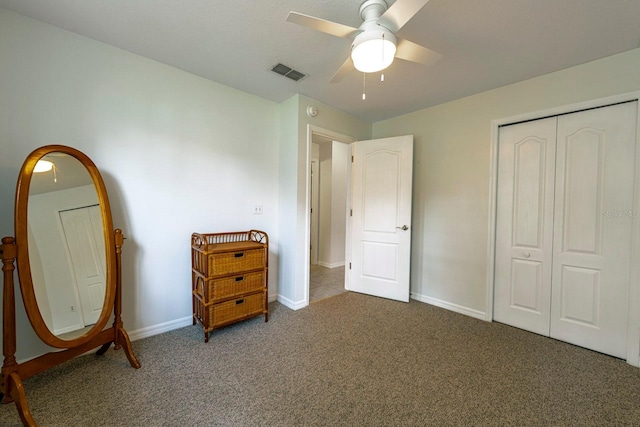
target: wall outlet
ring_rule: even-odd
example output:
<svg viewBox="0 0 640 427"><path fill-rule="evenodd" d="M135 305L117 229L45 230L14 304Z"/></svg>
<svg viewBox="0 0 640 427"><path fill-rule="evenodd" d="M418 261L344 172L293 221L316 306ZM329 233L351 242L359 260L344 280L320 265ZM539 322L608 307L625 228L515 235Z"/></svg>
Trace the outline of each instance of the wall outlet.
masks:
<svg viewBox="0 0 640 427"><path fill-rule="evenodd" d="M263 205L254 205L253 212L254 215L262 215L263 213Z"/></svg>
<svg viewBox="0 0 640 427"><path fill-rule="evenodd" d="M76 311L75 306L71 305L70 307L70 311L73 312L75 312Z"/></svg>

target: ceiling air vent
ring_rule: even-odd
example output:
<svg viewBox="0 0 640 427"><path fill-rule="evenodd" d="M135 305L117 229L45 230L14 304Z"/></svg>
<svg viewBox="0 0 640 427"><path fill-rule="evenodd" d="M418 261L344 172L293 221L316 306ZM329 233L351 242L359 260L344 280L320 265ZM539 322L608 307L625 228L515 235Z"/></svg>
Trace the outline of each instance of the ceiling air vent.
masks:
<svg viewBox="0 0 640 427"><path fill-rule="evenodd" d="M296 81L303 79L306 75L283 64L279 63L271 69L272 71Z"/></svg>

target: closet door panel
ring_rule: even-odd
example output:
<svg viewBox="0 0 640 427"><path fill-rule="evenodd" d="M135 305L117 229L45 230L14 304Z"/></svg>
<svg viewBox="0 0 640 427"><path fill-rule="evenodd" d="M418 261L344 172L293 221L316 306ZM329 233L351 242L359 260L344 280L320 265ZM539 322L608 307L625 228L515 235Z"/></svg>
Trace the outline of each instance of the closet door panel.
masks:
<svg viewBox="0 0 640 427"><path fill-rule="evenodd" d="M575 267L564 265L561 272L562 293L561 297L560 318L585 326L592 327L597 327L600 323L599 315L600 317L599 305L600 297L601 271L597 269L592 269Z"/></svg>
<svg viewBox="0 0 640 427"><path fill-rule="evenodd" d="M551 315L550 333L551 337L619 357L626 357L627 321L627 302L629 289L632 215L637 103L629 103L565 115L558 118L558 128L556 170Z"/></svg>
<svg viewBox="0 0 640 427"><path fill-rule="evenodd" d="M549 335L553 205L553 178L555 171L556 117L531 122L507 126L500 128L499 148L495 278L494 291L494 320L540 334Z"/></svg>
<svg viewBox="0 0 640 427"><path fill-rule="evenodd" d="M564 195L561 207L564 207L562 241L563 252L571 252L598 255L602 255L601 241L602 237L602 214L603 200L605 149L606 133L600 130L588 128L583 128L570 135L566 135L564 158L564 185L558 188ZM566 121L562 118L561 123Z"/></svg>

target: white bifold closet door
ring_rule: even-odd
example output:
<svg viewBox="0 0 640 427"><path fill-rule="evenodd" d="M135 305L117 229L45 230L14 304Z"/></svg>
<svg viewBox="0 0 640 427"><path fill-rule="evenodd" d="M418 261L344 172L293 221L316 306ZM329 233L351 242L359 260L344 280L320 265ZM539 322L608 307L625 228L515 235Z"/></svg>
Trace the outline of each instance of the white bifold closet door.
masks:
<svg viewBox="0 0 640 427"><path fill-rule="evenodd" d="M626 358L628 306L632 234L637 101L502 127L499 136L498 182L494 298L494 320L618 357Z"/></svg>
<svg viewBox="0 0 640 427"><path fill-rule="evenodd" d="M106 283L105 250L103 232L102 217L99 205L73 209L59 212L61 222L64 234L64 239L70 257L69 261L76 280L76 288L80 311L85 326L93 325L97 322L102 311L106 292Z"/></svg>

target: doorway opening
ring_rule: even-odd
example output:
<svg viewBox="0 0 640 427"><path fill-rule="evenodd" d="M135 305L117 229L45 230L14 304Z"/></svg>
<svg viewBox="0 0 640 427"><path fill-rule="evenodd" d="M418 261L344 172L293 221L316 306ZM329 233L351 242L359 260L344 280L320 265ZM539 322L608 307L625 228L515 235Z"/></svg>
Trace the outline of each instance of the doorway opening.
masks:
<svg viewBox="0 0 640 427"><path fill-rule="evenodd" d="M348 265L345 261L348 251L347 247L349 223L348 209L349 205L351 152L350 144L354 139L331 131L310 126L308 139L309 167L309 208L308 212L309 224L309 280L307 289L308 301L313 302L346 292L348 277L346 271Z"/></svg>

